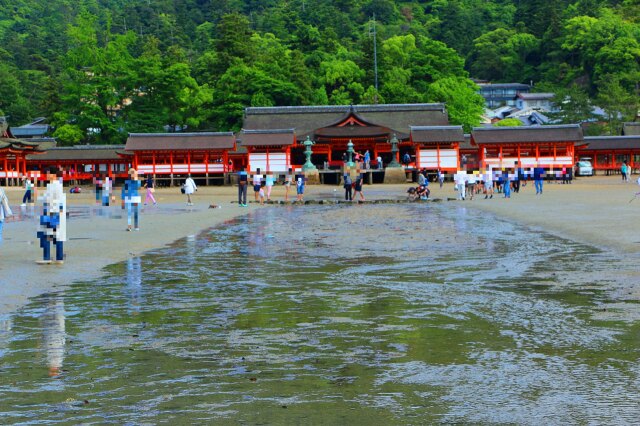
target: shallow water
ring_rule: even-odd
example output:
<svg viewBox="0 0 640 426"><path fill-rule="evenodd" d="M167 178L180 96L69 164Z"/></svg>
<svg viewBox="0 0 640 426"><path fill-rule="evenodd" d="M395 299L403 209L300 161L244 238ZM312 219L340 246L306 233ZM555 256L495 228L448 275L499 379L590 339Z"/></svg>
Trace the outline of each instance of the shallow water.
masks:
<svg viewBox="0 0 640 426"><path fill-rule="evenodd" d="M633 424L640 418L640 349L638 307L633 301L612 300L612 289L620 289L620 276L631 267L612 254L521 228L460 206L423 204L281 208L265 208L204 233L109 268L106 278L97 282L76 284L66 292L41 296L12 318L0 319L0 423L131 424L233 422L256 424L422 424L426 423Z"/></svg>

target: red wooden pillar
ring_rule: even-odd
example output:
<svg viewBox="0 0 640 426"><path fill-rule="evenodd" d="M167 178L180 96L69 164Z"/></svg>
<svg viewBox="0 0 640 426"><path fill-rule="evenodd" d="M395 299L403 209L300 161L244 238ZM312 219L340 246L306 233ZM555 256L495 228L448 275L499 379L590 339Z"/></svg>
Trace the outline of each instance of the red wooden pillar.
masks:
<svg viewBox="0 0 640 426"><path fill-rule="evenodd" d="M286 167L287 169L291 167L291 162L290 147L287 147L285 151L286 157ZM330 160L331 156L330 158L329 156L329 162ZM331 149L330 147L330 151L331 153ZM287 171L288 173L288 170Z"/></svg>
<svg viewBox="0 0 640 426"><path fill-rule="evenodd" d="M173 153L171 152L169 153L170 165L170 173L173 175L173 157Z"/></svg>
<svg viewBox="0 0 640 426"><path fill-rule="evenodd" d="M266 171L264 172L267 172L271 170L270 167L270 151L268 147L266 149Z"/></svg>
<svg viewBox="0 0 640 426"><path fill-rule="evenodd" d="M156 153L154 152L152 152L152 173L154 177L156 174Z"/></svg>

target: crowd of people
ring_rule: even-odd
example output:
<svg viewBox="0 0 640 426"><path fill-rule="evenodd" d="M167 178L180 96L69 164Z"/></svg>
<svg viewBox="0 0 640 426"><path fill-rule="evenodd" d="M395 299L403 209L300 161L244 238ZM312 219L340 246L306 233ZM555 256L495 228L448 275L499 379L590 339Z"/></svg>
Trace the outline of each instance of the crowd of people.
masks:
<svg viewBox="0 0 640 426"><path fill-rule="evenodd" d="M558 181L567 184L574 178L570 167L548 172L541 166L527 168L519 167L496 169L487 168L484 172L459 170L453 176L454 187L459 200L472 200L476 197L484 195L484 199L492 199L497 194L501 194L503 198L511 198L512 193L518 193L521 187L533 182L537 195L542 195L545 180ZM66 239L66 218L67 214L66 199L62 183L62 176L54 167L44 172L47 182L45 190L37 199L42 205L37 234L43 253L43 259L38 264L64 263L64 243ZM303 201L307 179L304 172L295 173L290 167L282 179L271 172L263 174L259 168L251 175L243 167L237 172L238 188L238 206L247 207L247 188L251 178L255 201L261 204L271 200L273 186L279 184L285 186L284 200L289 202L291 186L296 185L296 201ZM140 192L143 187L146 191L144 205L151 203L156 206L154 177L150 175L141 181L136 170L131 168L121 190L121 206L127 213L127 231L139 231L140 206L143 202ZM409 188L407 192L411 200L428 200L430 195L429 178L432 177L442 188L445 178L445 173L438 169L433 177L424 169L419 171L416 176L417 186ZM363 190L364 178L359 169L347 170L342 176L345 201L365 201ZM116 200L113 194L113 181L109 176L104 175L94 178L95 200L97 205L108 206ZM2 239L2 230L5 219L13 214L5 191L0 187L0 243ZM199 189L190 174L185 180L180 190L187 196L187 206L193 206L192 195ZM33 202L36 188L29 178L24 178L23 206ZM629 181L631 173L630 166L625 162L621 169L623 181ZM51 257L51 244L56 249L55 260ZM364 166L368 165L368 157L364 155Z"/></svg>
<svg viewBox="0 0 640 426"><path fill-rule="evenodd" d="M277 176L270 172L263 174L260 168L257 168L255 172L251 177L254 195L254 200L262 205L266 202L271 201L271 197L273 186L280 183L285 187L284 201L289 201L289 195L291 186L295 183L296 189L296 201L303 201L305 186L307 179L303 173L294 174L293 169L289 168L282 181L280 182ZM237 174L238 190L238 205L242 207L247 207L247 189L249 181L249 174L244 167L241 167Z"/></svg>

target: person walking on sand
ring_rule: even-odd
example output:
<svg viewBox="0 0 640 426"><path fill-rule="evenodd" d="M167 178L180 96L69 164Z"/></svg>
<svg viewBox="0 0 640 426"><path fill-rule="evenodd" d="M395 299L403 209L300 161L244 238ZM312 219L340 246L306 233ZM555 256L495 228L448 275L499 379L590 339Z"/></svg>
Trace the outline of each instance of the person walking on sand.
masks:
<svg viewBox="0 0 640 426"><path fill-rule="evenodd" d="M344 173L344 182L343 186L345 190L345 201L352 201L352 187L353 189L352 180L349 172L345 172L347 173Z"/></svg>
<svg viewBox="0 0 640 426"><path fill-rule="evenodd" d="M629 182L631 178L632 174L632 168L630 163L628 163L626 173L628 183Z"/></svg>
<svg viewBox="0 0 640 426"><path fill-rule="evenodd" d="M460 170L455 174L454 178L455 188L457 190L458 194L458 200L465 200L465 187L467 178L466 173L465 171L461 170Z"/></svg>
<svg viewBox="0 0 640 426"><path fill-rule="evenodd" d="M360 197L360 201L365 201L365 198L362 191L363 183L362 174L359 173L354 184L354 190L353 199L355 200L358 194Z"/></svg>
<svg viewBox="0 0 640 426"><path fill-rule="evenodd" d="M253 176L252 180L254 193L254 198L257 203L258 201L259 194L261 187L262 189L262 180L261 169L257 168L256 172Z"/></svg>
<svg viewBox="0 0 640 426"><path fill-rule="evenodd" d="M534 184L536 191L536 195L541 195L543 191L544 168L540 167L536 164L536 166L533 171Z"/></svg>
<svg viewBox="0 0 640 426"><path fill-rule="evenodd" d="M3 227L5 219L13 215L11 208L10 209L8 198L3 188L0 187L0 244L2 243L2 239Z"/></svg>
<svg viewBox="0 0 640 426"><path fill-rule="evenodd" d="M627 180L627 165L626 161L624 161L620 169L621 170L622 180L624 182L628 181Z"/></svg>
<svg viewBox="0 0 640 426"><path fill-rule="evenodd" d="M148 175L145 181L144 187L146 190L146 194L145 198L144 205L147 205L149 200L153 201L153 205L157 204L156 200L154 197L155 187L154 180L152 175Z"/></svg>
<svg viewBox="0 0 640 426"><path fill-rule="evenodd" d="M96 205L100 205L102 198L102 175L96 172L93 177L93 182L95 194L95 203Z"/></svg>
<svg viewBox="0 0 640 426"><path fill-rule="evenodd" d="M24 182L25 192L22 201L22 206L26 206L27 203L30 204L32 203L32 195L33 185L29 177L27 177L29 176L25 177Z"/></svg>
<svg viewBox="0 0 640 426"><path fill-rule="evenodd" d="M125 182L122 188L121 195L121 203L122 209L126 209L127 213L127 231L132 231L132 218L135 231L139 231L139 214L141 199L139 192L142 183L138 179L138 173L133 167L128 171L129 177Z"/></svg>
<svg viewBox="0 0 640 426"><path fill-rule="evenodd" d="M510 174L508 169L504 172L503 183L503 198L509 198L510 200L511 190L511 182L514 178L514 176Z"/></svg>
<svg viewBox="0 0 640 426"><path fill-rule="evenodd" d="M187 195L187 205L189 206L193 206L191 195L195 193L198 189L195 183L190 174L188 174L187 178L184 183L183 187L185 191L184 193Z"/></svg>
<svg viewBox="0 0 640 426"><path fill-rule="evenodd" d="M444 176L443 172L439 169L437 171L437 178L439 183L439 187L442 188L443 186L444 180Z"/></svg>
<svg viewBox="0 0 640 426"><path fill-rule="evenodd" d="M471 172L467 177L467 185L466 194L468 197L470 201L472 201L474 197L476 188L477 176L474 172Z"/></svg>
<svg viewBox="0 0 640 426"><path fill-rule="evenodd" d="M265 179L266 197L267 201L271 201L271 198L270 198L272 190L274 183L274 176L272 172L267 172L267 174Z"/></svg>
<svg viewBox="0 0 640 426"><path fill-rule="evenodd" d="M238 205L241 207L247 207L247 199L248 175L243 165L238 173Z"/></svg>
<svg viewBox="0 0 640 426"><path fill-rule="evenodd" d="M64 254L63 247L66 240L66 198L61 181L57 175L58 173L56 169L50 169L45 172L48 183L44 194L39 197L43 207L38 229L37 236L40 240L40 246L43 250L43 259L35 262L39 264L51 264L51 243L53 243L56 249L55 264L63 264L64 260Z"/></svg>
<svg viewBox="0 0 640 426"><path fill-rule="evenodd" d="M485 198L486 199L490 198L491 199L492 199L494 194L493 179L493 174L491 168L488 167L483 177L484 182Z"/></svg>
<svg viewBox="0 0 640 426"><path fill-rule="evenodd" d="M102 179L101 186L101 200L102 206L108 207L110 205L110 201L112 196L112 187L113 181L109 176L105 175Z"/></svg>
<svg viewBox="0 0 640 426"><path fill-rule="evenodd" d="M306 178L304 174L305 173L301 173L296 176L297 199L297 201L303 202L301 201L303 201L305 186L305 182Z"/></svg>
<svg viewBox="0 0 640 426"><path fill-rule="evenodd" d="M289 168L287 173L285 176L284 184L285 188L285 199L284 197L285 202L288 201L290 188L293 180L294 179L293 172L291 168Z"/></svg>

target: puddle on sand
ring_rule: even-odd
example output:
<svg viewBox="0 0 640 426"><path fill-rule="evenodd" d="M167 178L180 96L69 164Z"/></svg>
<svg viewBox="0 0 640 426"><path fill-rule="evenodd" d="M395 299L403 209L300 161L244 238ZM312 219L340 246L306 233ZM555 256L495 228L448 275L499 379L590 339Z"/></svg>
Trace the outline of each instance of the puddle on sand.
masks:
<svg viewBox="0 0 640 426"><path fill-rule="evenodd" d="M144 424L175 421L194 423L236 421L252 423L369 424L480 423L634 423L640 416L639 323L620 313L603 319L603 307L612 306L608 288L617 285L616 276L629 267L608 253L527 230L456 206L382 205L264 209L173 245L111 267L105 280L75 285L65 293L41 296L11 319L0 322L0 422L34 422Z"/></svg>

